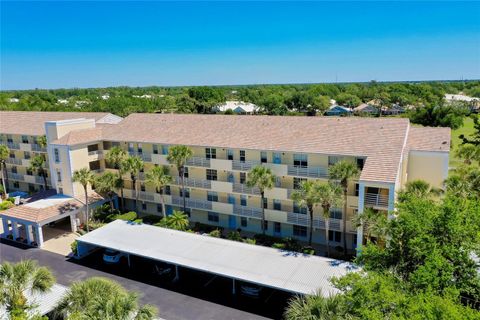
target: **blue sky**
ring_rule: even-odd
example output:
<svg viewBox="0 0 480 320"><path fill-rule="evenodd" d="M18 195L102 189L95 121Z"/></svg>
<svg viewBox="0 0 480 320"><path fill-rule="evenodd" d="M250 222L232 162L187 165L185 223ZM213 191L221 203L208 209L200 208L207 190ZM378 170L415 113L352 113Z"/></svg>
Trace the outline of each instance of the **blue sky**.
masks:
<svg viewBox="0 0 480 320"><path fill-rule="evenodd" d="M128 85L133 86L160 85L170 86L269 83L286 83L368 81L374 79L380 81L441 79L480 78L480 2L305 2L300 3L278 2L62 2L7 2L1 1L1 89L92 87Z"/></svg>

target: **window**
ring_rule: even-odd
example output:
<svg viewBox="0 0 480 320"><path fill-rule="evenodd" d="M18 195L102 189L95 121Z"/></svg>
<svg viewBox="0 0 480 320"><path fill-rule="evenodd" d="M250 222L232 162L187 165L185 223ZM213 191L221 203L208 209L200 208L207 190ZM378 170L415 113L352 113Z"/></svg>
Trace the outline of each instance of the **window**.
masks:
<svg viewBox="0 0 480 320"><path fill-rule="evenodd" d="M274 225L274 232L277 233L281 233L281 223L277 222L275 222Z"/></svg>
<svg viewBox="0 0 480 320"><path fill-rule="evenodd" d="M13 183L14 188L17 189L19 188L19 183L20 182L16 181Z"/></svg>
<svg viewBox="0 0 480 320"><path fill-rule="evenodd" d="M141 191L144 192L145 192L146 188L145 190L145 184L143 183L141 183Z"/></svg>
<svg viewBox="0 0 480 320"><path fill-rule="evenodd" d="M212 180L216 181L217 179L217 170L211 169L207 169L206 172L206 179L208 180Z"/></svg>
<svg viewBox="0 0 480 320"><path fill-rule="evenodd" d="M166 185L168 186L165 186L165 194L167 195L171 195L171 189L170 185Z"/></svg>
<svg viewBox="0 0 480 320"><path fill-rule="evenodd" d="M301 185L304 181L308 180L303 178L298 178L294 177L293 184L293 189L297 190L301 189Z"/></svg>
<svg viewBox="0 0 480 320"><path fill-rule="evenodd" d="M293 225L293 235L299 237L306 237L307 235L307 228L304 226Z"/></svg>
<svg viewBox="0 0 480 320"><path fill-rule="evenodd" d="M227 159L229 160L233 160L233 150L229 149L227 151Z"/></svg>
<svg viewBox="0 0 480 320"><path fill-rule="evenodd" d="M157 204L157 211L158 213L162 213L162 205L161 204Z"/></svg>
<svg viewBox="0 0 480 320"><path fill-rule="evenodd" d="M294 166L297 167L308 167L308 158L307 154L294 154L293 156L294 162Z"/></svg>
<svg viewBox="0 0 480 320"><path fill-rule="evenodd" d="M129 153L133 153L134 151L134 145L133 143L129 143L128 147L128 151Z"/></svg>
<svg viewBox="0 0 480 320"><path fill-rule="evenodd" d="M281 154L279 153L273 153L273 163L276 164L281 164L282 160L281 162Z"/></svg>
<svg viewBox="0 0 480 320"><path fill-rule="evenodd" d="M354 234L353 237L353 246L356 247L357 245L357 234Z"/></svg>
<svg viewBox="0 0 480 320"><path fill-rule="evenodd" d="M268 230L268 221L265 220L264 223L264 229L265 231Z"/></svg>
<svg viewBox="0 0 480 320"><path fill-rule="evenodd" d="M29 168L27 168L26 173L28 175L33 175L33 173L31 169Z"/></svg>
<svg viewBox="0 0 480 320"><path fill-rule="evenodd" d="M356 161L357 167L361 170L363 170L364 164L365 159L363 158L357 158Z"/></svg>
<svg viewBox="0 0 480 320"><path fill-rule="evenodd" d="M330 230L329 231L329 241L337 242L341 242L341 232Z"/></svg>
<svg viewBox="0 0 480 320"><path fill-rule="evenodd" d="M54 151L55 162L58 163L60 162L60 157L58 148L55 148Z"/></svg>
<svg viewBox="0 0 480 320"><path fill-rule="evenodd" d="M337 219L342 219L342 209L338 208L331 208L330 211L330 218Z"/></svg>
<svg viewBox="0 0 480 320"><path fill-rule="evenodd" d="M240 172L240 183L243 184L246 182L246 173L244 172Z"/></svg>
<svg viewBox="0 0 480 320"><path fill-rule="evenodd" d="M262 150L260 157L261 163L266 163L267 161L267 152L263 151Z"/></svg>
<svg viewBox="0 0 480 320"><path fill-rule="evenodd" d="M145 210L143 211L147 210L147 204L144 202L142 202L142 210Z"/></svg>
<svg viewBox="0 0 480 320"><path fill-rule="evenodd" d="M7 135L7 142L9 143L13 143L13 140L11 135Z"/></svg>
<svg viewBox="0 0 480 320"><path fill-rule="evenodd" d="M94 144L92 145L88 145L87 148L88 152L90 152L97 151L98 149L98 144Z"/></svg>
<svg viewBox="0 0 480 320"><path fill-rule="evenodd" d="M57 182L61 182L62 181L61 172L61 171L57 169L56 171L57 177Z"/></svg>
<svg viewBox="0 0 480 320"><path fill-rule="evenodd" d="M158 154L158 147L155 143L152 147L153 147L153 154Z"/></svg>
<svg viewBox="0 0 480 320"><path fill-rule="evenodd" d="M248 222L246 217L241 217L241 227L246 227L248 226Z"/></svg>
<svg viewBox="0 0 480 320"><path fill-rule="evenodd" d="M208 159L216 159L216 149L212 148L205 148L205 152L207 160Z"/></svg>
<svg viewBox="0 0 480 320"><path fill-rule="evenodd" d="M22 138L22 143L27 144L29 143L28 138L27 136L23 135Z"/></svg>
<svg viewBox="0 0 480 320"><path fill-rule="evenodd" d="M35 188L32 184L28 184L29 193L30 192L35 192Z"/></svg>
<svg viewBox="0 0 480 320"><path fill-rule="evenodd" d="M208 221L212 222L216 222L217 224L219 221L219 214L215 212L208 212Z"/></svg>
<svg viewBox="0 0 480 320"><path fill-rule="evenodd" d="M245 150L240 150L239 152L240 156L240 160L241 162L245 162Z"/></svg>
<svg viewBox="0 0 480 320"><path fill-rule="evenodd" d="M26 151L24 153L24 158L26 159L30 159L31 157L30 152Z"/></svg>
<svg viewBox="0 0 480 320"><path fill-rule="evenodd" d="M14 152L10 152L9 157L9 158L14 159L15 159L15 153Z"/></svg>
<svg viewBox="0 0 480 320"><path fill-rule="evenodd" d="M187 178L189 177L189 167L186 167L185 165L184 170L184 177Z"/></svg>
<svg viewBox="0 0 480 320"><path fill-rule="evenodd" d="M301 214L307 214L307 209L304 205L304 207L301 207L296 203L293 204L293 209L294 213Z"/></svg>
<svg viewBox="0 0 480 320"><path fill-rule="evenodd" d="M185 198L190 198L190 189L186 188L185 189ZM180 196L181 197L183 197L183 193L182 189L179 190Z"/></svg>
<svg viewBox="0 0 480 320"><path fill-rule="evenodd" d="M17 167L16 166L12 166L12 173L16 173L14 174L18 173Z"/></svg>
<svg viewBox="0 0 480 320"><path fill-rule="evenodd" d="M241 195L240 201L240 205L243 206L247 206L247 196L245 195Z"/></svg>
<svg viewBox="0 0 480 320"><path fill-rule="evenodd" d="M267 209L268 207L268 199L267 198L263 198L263 208Z"/></svg>
<svg viewBox="0 0 480 320"><path fill-rule="evenodd" d="M164 155L168 155L168 150L170 148L166 145L162 145L162 154Z"/></svg>
<svg viewBox="0 0 480 320"><path fill-rule="evenodd" d="M274 210L278 210L281 211L281 201L276 199L274 199L273 202L273 208Z"/></svg>
<svg viewBox="0 0 480 320"><path fill-rule="evenodd" d="M210 201L214 202L218 202L218 196L217 192L208 191L207 196L207 200Z"/></svg>
<svg viewBox="0 0 480 320"><path fill-rule="evenodd" d="M137 148L137 152L141 154L142 152L143 154L143 148L141 143L138 143Z"/></svg>
<svg viewBox="0 0 480 320"><path fill-rule="evenodd" d="M330 166L335 164L340 161L340 157L336 156L329 156L328 159L328 165Z"/></svg>
<svg viewBox="0 0 480 320"><path fill-rule="evenodd" d="M359 185L357 182L355 185L355 196L357 196L358 198L359 194Z"/></svg>

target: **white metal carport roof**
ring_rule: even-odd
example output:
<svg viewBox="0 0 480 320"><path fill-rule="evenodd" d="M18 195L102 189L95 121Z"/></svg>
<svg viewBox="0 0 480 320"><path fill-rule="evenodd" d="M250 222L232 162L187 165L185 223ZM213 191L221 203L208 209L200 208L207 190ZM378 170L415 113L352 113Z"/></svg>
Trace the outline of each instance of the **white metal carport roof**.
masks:
<svg viewBox="0 0 480 320"><path fill-rule="evenodd" d="M76 239L80 242L106 248L110 248L127 253L219 275L238 280L242 280L264 286L300 294L311 294L320 288L324 295L334 294L338 291L331 285L329 278L344 275L348 272L357 270L352 263L327 258L296 253L260 246L179 231L143 224L137 224L121 220L117 220Z"/></svg>

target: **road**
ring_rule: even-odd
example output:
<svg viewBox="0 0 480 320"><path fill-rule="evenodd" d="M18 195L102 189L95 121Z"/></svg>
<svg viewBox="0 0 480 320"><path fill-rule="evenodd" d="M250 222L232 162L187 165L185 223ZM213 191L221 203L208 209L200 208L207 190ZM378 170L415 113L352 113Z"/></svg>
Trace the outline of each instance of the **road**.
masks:
<svg viewBox="0 0 480 320"><path fill-rule="evenodd" d="M30 248L26 249L20 248L4 243L0 243L0 263L6 261L13 262L17 262L23 259L30 259L37 260L40 265L49 267L54 274L58 283L68 286L73 282L86 279L95 276L107 277L118 282L123 285L126 289L139 292L141 296L140 302L144 304L151 304L157 306L159 310L159 316L167 320L189 320L194 319L217 320L262 320L269 319L264 317L233 308L194 297L149 284L118 276L75 263L69 261L63 256L43 250Z"/></svg>

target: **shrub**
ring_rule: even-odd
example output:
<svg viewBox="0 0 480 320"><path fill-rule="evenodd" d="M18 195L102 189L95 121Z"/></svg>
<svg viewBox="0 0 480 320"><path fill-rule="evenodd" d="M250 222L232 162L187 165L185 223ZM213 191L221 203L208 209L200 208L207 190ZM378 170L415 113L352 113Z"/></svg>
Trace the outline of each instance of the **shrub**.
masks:
<svg viewBox="0 0 480 320"><path fill-rule="evenodd" d="M142 224L143 223L143 219L139 218L132 221L135 223L140 224Z"/></svg>
<svg viewBox="0 0 480 320"><path fill-rule="evenodd" d="M13 204L15 204L15 198L11 197L7 198L6 200L12 203Z"/></svg>
<svg viewBox="0 0 480 320"><path fill-rule="evenodd" d="M77 255L78 251L78 243L75 239L75 241L71 243L70 248L71 246L71 250L74 255Z"/></svg>
<svg viewBox="0 0 480 320"><path fill-rule="evenodd" d="M223 232L223 228L221 227L217 227L201 223L197 222L196 222L194 226L193 230L197 232L208 233L217 229L218 229Z"/></svg>
<svg viewBox="0 0 480 320"><path fill-rule="evenodd" d="M131 211L126 213L118 215L114 215L114 219L111 220L113 221L118 219L128 221L132 221L136 219L137 219L137 213L133 211Z"/></svg>
<svg viewBox="0 0 480 320"><path fill-rule="evenodd" d="M245 243L254 245L256 244L256 240L252 238L247 238L242 241Z"/></svg>
<svg viewBox="0 0 480 320"><path fill-rule="evenodd" d="M149 224L153 225L159 222L162 218L161 216L155 215L149 215L142 217L143 221L143 223Z"/></svg>
<svg viewBox="0 0 480 320"><path fill-rule="evenodd" d="M287 238L285 238L281 241L285 243L285 249L289 251L300 251L301 248L297 240L289 237Z"/></svg>
<svg viewBox="0 0 480 320"><path fill-rule="evenodd" d="M15 206L14 204L9 201L5 201L1 203L0 204L0 211L6 210Z"/></svg>
<svg viewBox="0 0 480 320"><path fill-rule="evenodd" d="M315 253L315 252L314 248L313 248L309 246L305 247L302 248L302 253L312 255L316 254Z"/></svg>
<svg viewBox="0 0 480 320"><path fill-rule="evenodd" d="M256 234L254 237L258 243L267 246L271 246L275 243L277 243L283 241L279 238L267 235L260 234Z"/></svg>
<svg viewBox="0 0 480 320"><path fill-rule="evenodd" d="M243 240L239 232L235 231L232 231L228 233L227 238L228 239L234 241L241 241Z"/></svg>
<svg viewBox="0 0 480 320"><path fill-rule="evenodd" d="M216 229L212 231L208 234L212 237L220 238L221 236L221 231L218 229Z"/></svg>
<svg viewBox="0 0 480 320"><path fill-rule="evenodd" d="M89 222L89 227L90 231L92 231L99 228L104 226L106 223L97 220L93 220ZM84 223L83 228L86 232L86 226Z"/></svg>
<svg viewBox="0 0 480 320"><path fill-rule="evenodd" d="M284 250L286 246L284 243L273 243L272 248L274 248Z"/></svg>

